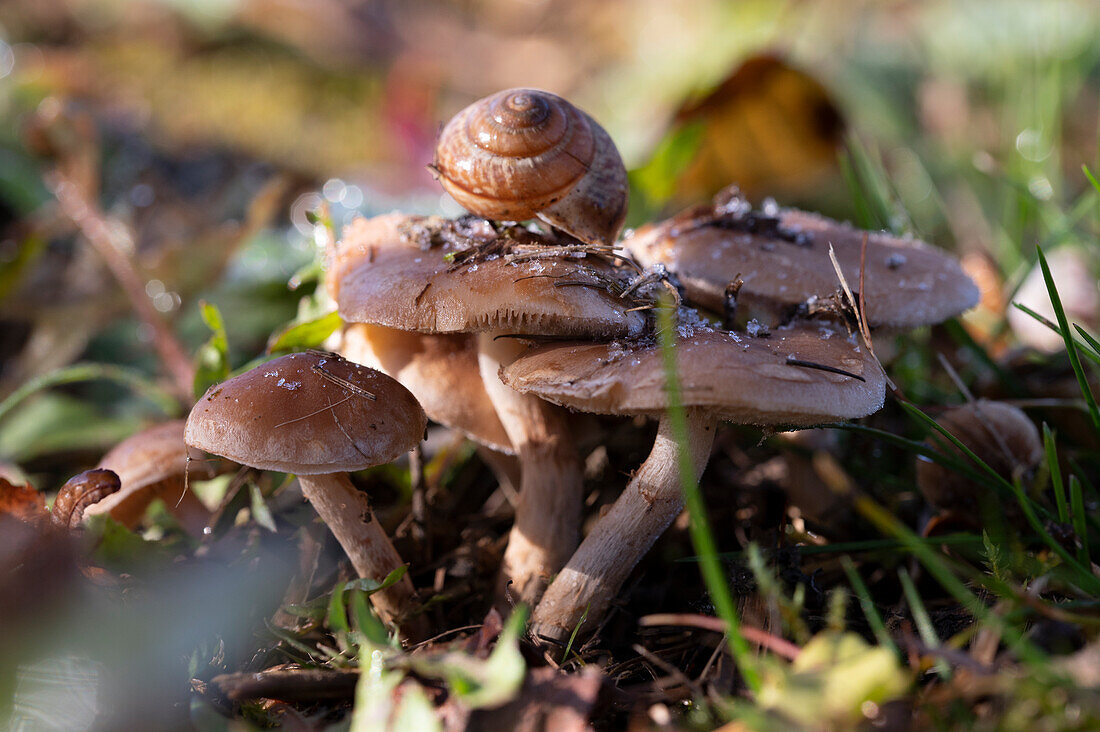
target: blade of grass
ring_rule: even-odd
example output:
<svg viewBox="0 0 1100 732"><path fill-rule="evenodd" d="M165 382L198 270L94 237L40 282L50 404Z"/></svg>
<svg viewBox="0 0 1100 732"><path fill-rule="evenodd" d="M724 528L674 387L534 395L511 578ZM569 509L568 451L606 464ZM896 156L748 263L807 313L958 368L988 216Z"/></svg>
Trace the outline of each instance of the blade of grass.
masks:
<svg viewBox="0 0 1100 732"><path fill-rule="evenodd" d="M998 474L995 481L986 474L978 471L959 458L942 452L923 442L902 437L889 432L856 423L838 423L830 426L839 429L867 434L902 448L907 452L923 456L992 490L1002 492L1005 498L1013 498L1008 485Z"/></svg>
<svg viewBox="0 0 1100 732"><path fill-rule="evenodd" d="M1074 327L1086 342L1096 354L1100 354L1100 342L1079 325L1074 324ZM1088 355L1087 350L1085 355Z"/></svg>
<svg viewBox="0 0 1100 732"><path fill-rule="evenodd" d="M1019 500L1021 496L1028 505L1030 511L1041 516L1045 519L1052 518L1045 508L1034 503L1026 494L1018 493L1013 483L1007 480L993 469L958 439L915 405L903 400L899 400L899 404L912 416L923 422L945 438L987 475L993 479L1002 489L1006 487L1011 495L1015 496ZM998 492L1003 494L1003 490Z"/></svg>
<svg viewBox="0 0 1100 732"><path fill-rule="evenodd" d="M569 658L579 630L583 626L587 619L591 604L589 603L582 614L580 619L573 630L566 645L562 658L567 661Z"/></svg>
<svg viewBox="0 0 1100 732"><path fill-rule="evenodd" d="M838 553L850 554L862 552L879 551L905 550L904 544L896 539L872 539L870 540L843 542L821 545L806 544L796 545L797 551L803 556L807 556ZM930 545L944 544L949 546L973 544L979 546L982 542L980 537L971 534L958 533L920 539ZM728 561L743 560L746 556L746 552L725 552L718 555L720 559ZM675 561L684 562L698 561L697 557L685 557Z"/></svg>
<svg viewBox="0 0 1100 732"><path fill-rule="evenodd" d="M728 644L735 663L754 697L758 697L761 691L762 683L750 649L740 630L739 617L719 559L690 457L687 442L686 416L682 403L674 349L676 328L674 321L676 310L666 300L657 310L657 332L662 353L668 399L668 418L679 447L679 469L682 489L690 519L690 532L694 548L700 559L700 569L718 615L726 623Z"/></svg>
<svg viewBox="0 0 1100 732"><path fill-rule="evenodd" d="M1081 564L1050 534L1039 520L1032 509L1032 504L1025 494L1022 486L1018 480L1013 483L1018 502L1024 512L1026 519L1047 546L1077 573L1077 585L1084 591L1092 595L1100 594L1100 579L1093 574L1089 568Z"/></svg>
<svg viewBox="0 0 1100 732"><path fill-rule="evenodd" d="M1091 560L1088 539L1086 516L1081 484L1076 475L1070 474L1069 479L1069 490L1072 513L1072 521L1075 533L1080 544L1077 551L1078 561L1086 567L1091 567Z"/></svg>
<svg viewBox="0 0 1100 732"><path fill-rule="evenodd" d="M181 410L178 401L167 392L141 373L131 369L111 364L89 363L82 363L61 368L31 379L14 391L0 403L0 420L22 401L38 391L49 387L86 381L104 380L122 384L153 403L168 416L177 416Z"/></svg>
<svg viewBox="0 0 1100 732"><path fill-rule="evenodd" d="M929 615L924 605L912 579L904 567L899 567L898 574L906 600L910 608L915 625L923 643L930 649L938 649L942 643L936 634ZM938 657L934 664L939 676L945 680L949 680L952 676L950 667L942 657Z"/></svg>
<svg viewBox="0 0 1100 732"><path fill-rule="evenodd" d="M1008 623L999 615L991 611L957 576L944 558L921 541L920 537L889 512L868 496L859 493L854 499L854 504L859 512L881 531L902 541L938 583L973 615L979 622L995 627L1021 660L1031 665L1034 672L1052 674L1045 654L1025 638L1022 631Z"/></svg>
<svg viewBox="0 0 1100 732"><path fill-rule="evenodd" d="M1059 523L1069 523L1069 511L1055 445L1055 436L1048 426L1044 421L1043 426L1043 437L1045 453L1052 487L1055 497Z"/></svg>
<svg viewBox="0 0 1100 732"><path fill-rule="evenodd" d="M1076 342L1070 331L1068 321L1042 248L1037 246L1036 251L1050 300L1060 327L1067 352L1083 396L1088 404L1091 418L1095 429L1100 432L1100 413L1083 369L1080 359Z"/></svg>
<svg viewBox="0 0 1100 732"><path fill-rule="evenodd" d="M859 602L864 615L880 646L891 649L895 654L900 652L890 636L880 615L875 607L872 597L851 559L847 555L843 555L838 559Z"/></svg>
<svg viewBox="0 0 1100 732"><path fill-rule="evenodd" d="M1082 169L1086 177L1094 187L1099 194L1100 192L1100 182L1094 175L1090 170L1087 165L1082 165Z"/></svg>

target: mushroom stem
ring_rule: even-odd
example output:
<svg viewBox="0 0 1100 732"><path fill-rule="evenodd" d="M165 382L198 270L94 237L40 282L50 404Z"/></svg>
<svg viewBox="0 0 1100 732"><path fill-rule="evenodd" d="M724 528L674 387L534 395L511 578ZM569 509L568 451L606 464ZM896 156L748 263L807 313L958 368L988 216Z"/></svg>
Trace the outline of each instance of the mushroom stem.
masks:
<svg viewBox="0 0 1100 732"><path fill-rule="evenodd" d="M405 564L375 517L367 495L354 487L345 473L312 475L297 475L303 492L351 560L353 566L360 577L380 581L397 568ZM374 607L383 621L394 624L403 623L402 627L414 638L422 637L423 616L409 619L407 615L414 605L415 589L407 574L392 586L370 596Z"/></svg>
<svg viewBox="0 0 1100 732"><path fill-rule="evenodd" d="M525 347L512 339L493 340L494 332L479 333L479 363L486 390L515 449L521 466L519 502L514 523L503 559L497 595L498 601L504 598L508 581L513 582L510 590L521 602L536 603L550 578L563 566L577 545L583 501L583 468L570 439L565 410L536 397L522 394L503 384L499 377L500 364L511 362Z"/></svg>
<svg viewBox="0 0 1100 732"><path fill-rule="evenodd" d="M589 630L597 625L615 596L636 565L684 508L678 463L679 450L668 416L662 416L654 445L649 456L608 512L595 526L548 589L532 616L532 633L559 642L564 642L582 622ZM698 480L706 466L713 443L717 420L710 412L697 408L687 410L689 456Z"/></svg>

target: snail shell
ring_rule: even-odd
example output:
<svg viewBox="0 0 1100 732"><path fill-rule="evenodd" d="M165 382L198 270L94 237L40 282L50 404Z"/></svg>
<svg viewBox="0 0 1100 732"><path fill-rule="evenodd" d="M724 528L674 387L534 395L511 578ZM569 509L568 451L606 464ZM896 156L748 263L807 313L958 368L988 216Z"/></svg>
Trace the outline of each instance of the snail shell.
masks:
<svg viewBox="0 0 1100 732"><path fill-rule="evenodd" d="M60 528L77 528L83 520L84 513L87 508L119 490L121 485L118 475L114 471L103 469L93 469L79 474L69 479L58 492L51 514L51 523Z"/></svg>
<svg viewBox="0 0 1100 732"><path fill-rule="evenodd" d="M622 227L627 207L627 180L624 166L612 139L597 122L562 98L540 90L510 89L479 100L459 112L442 130L436 149L434 168L443 187L466 209L487 219L517 221L536 217L588 244L612 244Z"/></svg>

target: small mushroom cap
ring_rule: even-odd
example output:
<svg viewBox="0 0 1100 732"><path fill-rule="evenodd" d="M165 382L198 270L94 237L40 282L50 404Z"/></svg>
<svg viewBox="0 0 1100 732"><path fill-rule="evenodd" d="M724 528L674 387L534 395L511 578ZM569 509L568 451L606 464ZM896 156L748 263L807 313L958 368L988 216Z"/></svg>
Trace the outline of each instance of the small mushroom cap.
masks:
<svg viewBox="0 0 1100 732"><path fill-rule="evenodd" d="M781 328L766 338L752 338L734 333L703 328L681 334L676 341L676 357L683 404L687 407L709 408L720 419L744 424L804 426L869 415L883 406L885 379L872 358L850 342L843 332L826 327ZM558 344L537 347L502 369L502 380L515 389L576 410L605 414L659 416L667 407L666 377L660 347L650 342L633 345L614 342ZM789 358L836 368L864 379L791 364Z"/></svg>
<svg viewBox="0 0 1100 732"><path fill-rule="evenodd" d="M999 474L1010 481L1017 472L1027 476L1036 468L1043 456L1043 443L1038 430L1029 417L1019 408L1003 402L981 399L947 411L935 421ZM918 459L916 465L917 484L921 492L931 504L941 509L956 511L976 518L979 505L979 495L983 489L967 477L930 460ZM940 446L928 441L934 448L962 458L962 453L953 445Z"/></svg>
<svg viewBox="0 0 1100 732"><path fill-rule="evenodd" d="M311 351L280 357L210 388L193 409L187 421L185 437L189 445L259 469L307 475L352 471L386 463L408 451L422 438L426 424L425 414L410 392L393 379L375 370L354 364L334 354Z"/></svg>
<svg viewBox="0 0 1100 732"><path fill-rule="evenodd" d="M346 322L364 322L426 333L466 333L500 329L523 334L551 334L584 337L619 337L641 333L645 320L638 312L626 312L631 305L601 288L593 272L618 275L610 266L591 256L583 259L561 257L510 263L502 256L457 267L445 258L459 251L450 243L420 243L408 232L431 225L432 220L397 213L352 222L335 247L326 282ZM481 243L490 243L495 236L487 224L471 236ZM575 286L559 286L567 281Z"/></svg>
<svg viewBox="0 0 1100 732"><path fill-rule="evenodd" d="M386 372L411 391L433 421L462 432L475 441L498 451L513 454L514 450L484 387L478 363L476 336L464 334L426 335L355 322L344 329L340 351L349 360Z"/></svg>
<svg viewBox="0 0 1100 732"><path fill-rule="evenodd" d="M118 475L124 492L135 490L172 478L189 474L199 481L211 478L229 468L224 461L208 459L201 451L187 446L184 439L186 420L178 419L159 424L135 434L119 443L104 456L97 467L113 471Z"/></svg>
<svg viewBox="0 0 1100 732"><path fill-rule="evenodd" d="M980 291L952 256L920 241L864 231L813 213L789 209L777 211L778 224L788 237L724 227L720 218L694 209L663 223L642 228L623 244L642 264L662 263L679 275L692 302L719 312L723 309L725 287L739 275L744 283L737 300L748 305L783 310L815 296L824 298L836 292L840 285L829 255L830 243L853 293L859 288L863 236L868 236L864 278L864 297L869 324L909 328L941 322L976 305Z"/></svg>
<svg viewBox="0 0 1100 732"><path fill-rule="evenodd" d="M186 420L180 419L162 423L137 433L119 443L101 459L98 468L113 471L119 478L121 489L88 507L84 514L89 515L108 514L127 502L142 501L146 504L153 499L155 488L166 481L190 476L193 480L206 480L232 468L226 461L210 459L199 450L186 446L184 436Z"/></svg>

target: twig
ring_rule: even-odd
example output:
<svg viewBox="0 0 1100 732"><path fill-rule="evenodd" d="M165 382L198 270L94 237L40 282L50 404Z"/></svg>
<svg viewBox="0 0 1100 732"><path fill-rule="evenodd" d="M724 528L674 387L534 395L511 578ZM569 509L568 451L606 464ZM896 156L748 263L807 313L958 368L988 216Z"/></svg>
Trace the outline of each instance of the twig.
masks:
<svg viewBox="0 0 1100 732"><path fill-rule="evenodd" d="M172 377L178 394L185 403L191 403L195 372L191 361L169 325L155 310L146 294L144 285L127 253L133 246L132 237L119 221L109 221L80 186L58 169L45 175L45 182L59 203L60 211L77 226L83 236L99 254L126 295L139 319L152 330L154 347L163 365Z"/></svg>
<svg viewBox="0 0 1100 732"><path fill-rule="evenodd" d="M644 627L670 625L693 627L720 633L727 632L726 623L719 618L709 616L683 613L664 613L645 616L639 619L639 625ZM741 624L740 631L746 639L770 650L778 655L793 660L800 654L801 650L798 646L784 639L757 628Z"/></svg>

